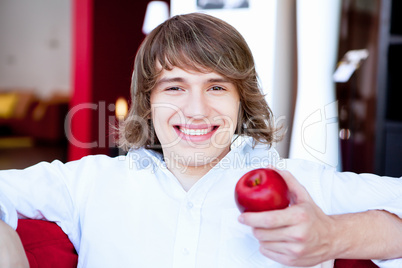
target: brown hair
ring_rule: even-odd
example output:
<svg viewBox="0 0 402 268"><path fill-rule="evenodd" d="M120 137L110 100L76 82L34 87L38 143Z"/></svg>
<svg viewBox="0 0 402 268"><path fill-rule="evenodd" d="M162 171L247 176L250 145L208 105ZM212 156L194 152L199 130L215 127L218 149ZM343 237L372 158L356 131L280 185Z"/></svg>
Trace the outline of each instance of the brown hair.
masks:
<svg viewBox="0 0 402 268"><path fill-rule="evenodd" d="M160 149L160 144L152 127L150 97L150 93L153 88L162 69L169 70L176 67L204 72L211 71L218 73L233 82L237 89L240 97L240 107L238 124L235 134L250 136L258 143L271 144L277 140L277 134L278 130L274 128L272 113L259 87L257 75L252 54L245 40L237 30L226 22L212 16L200 13L192 13L173 17L163 23L156 28L145 38L138 51L135 59L131 93L132 103L129 113L120 130L120 145L125 149L144 147L154 149Z"/></svg>

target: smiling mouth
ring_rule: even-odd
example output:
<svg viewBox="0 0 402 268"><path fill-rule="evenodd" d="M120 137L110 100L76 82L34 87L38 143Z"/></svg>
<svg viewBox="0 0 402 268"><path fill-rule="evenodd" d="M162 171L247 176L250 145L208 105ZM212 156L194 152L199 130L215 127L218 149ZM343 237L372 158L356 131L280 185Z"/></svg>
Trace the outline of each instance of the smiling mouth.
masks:
<svg viewBox="0 0 402 268"><path fill-rule="evenodd" d="M175 126L180 132L186 135L193 136L199 136L206 135L212 132L218 128L220 126L212 126L204 128L188 128L181 126Z"/></svg>

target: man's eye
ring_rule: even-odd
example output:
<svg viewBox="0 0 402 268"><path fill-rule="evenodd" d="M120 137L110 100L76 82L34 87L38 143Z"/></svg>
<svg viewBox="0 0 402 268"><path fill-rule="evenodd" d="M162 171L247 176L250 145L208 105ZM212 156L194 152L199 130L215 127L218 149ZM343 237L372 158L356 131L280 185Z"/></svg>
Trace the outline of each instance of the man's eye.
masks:
<svg viewBox="0 0 402 268"><path fill-rule="evenodd" d="M219 86L215 86L211 87L211 90L216 91L220 91L224 90L224 88Z"/></svg>
<svg viewBox="0 0 402 268"><path fill-rule="evenodd" d="M170 87L165 90L173 91L177 91L182 90L181 88L177 87Z"/></svg>

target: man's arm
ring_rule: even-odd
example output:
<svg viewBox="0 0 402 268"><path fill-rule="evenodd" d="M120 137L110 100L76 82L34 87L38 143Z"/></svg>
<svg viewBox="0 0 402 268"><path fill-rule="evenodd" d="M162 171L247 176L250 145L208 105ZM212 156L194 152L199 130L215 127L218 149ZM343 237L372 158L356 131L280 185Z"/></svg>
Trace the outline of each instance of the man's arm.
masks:
<svg viewBox="0 0 402 268"><path fill-rule="evenodd" d="M17 233L11 227L1 220L0 221L0 268L29 268L29 264L23 247L20 239Z"/></svg>
<svg viewBox="0 0 402 268"><path fill-rule="evenodd" d="M324 213L314 202L304 187L287 171L278 171L285 179L290 189L292 202L291 206L282 210L254 213L245 213L240 216L239 221L252 227L254 235L260 242L262 254L282 264L293 266L312 266L331 259L341 258L366 259L379 259L402 258L402 220L398 217L385 211L375 210L363 212L329 216Z"/></svg>
<svg viewBox="0 0 402 268"><path fill-rule="evenodd" d="M335 247L340 251L336 254L336 258L341 258L348 259L352 258L357 259L385 259L402 258L402 220L397 216L386 211L376 210L370 210L365 212L330 216L332 217L336 225L336 232L340 234L339 239L333 239L339 244Z"/></svg>

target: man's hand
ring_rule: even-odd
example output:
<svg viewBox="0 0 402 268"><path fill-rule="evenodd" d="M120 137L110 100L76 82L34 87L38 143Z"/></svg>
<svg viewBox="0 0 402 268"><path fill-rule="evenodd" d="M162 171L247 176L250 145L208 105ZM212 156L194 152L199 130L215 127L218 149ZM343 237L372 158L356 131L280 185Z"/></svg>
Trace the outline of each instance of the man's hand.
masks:
<svg viewBox="0 0 402 268"><path fill-rule="evenodd" d="M0 268L29 268L29 264L26 256L20 239L18 235L11 227L1 220L0 221Z"/></svg>
<svg viewBox="0 0 402 268"><path fill-rule="evenodd" d="M331 217L326 215L314 202L304 187L289 172L277 170L285 180L289 188L291 195L291 206L281 210L253 213L243 213L238 220L243 223L252 227L254 236L259 240L261 253L271 259L285 265L294 266L312 266L333 258L332 254L334 253L336 244L335 241L337 234L336 226L334 221Z"/></svg>

